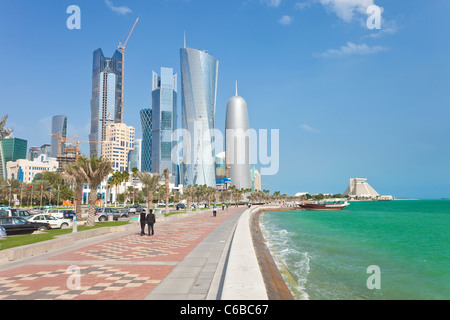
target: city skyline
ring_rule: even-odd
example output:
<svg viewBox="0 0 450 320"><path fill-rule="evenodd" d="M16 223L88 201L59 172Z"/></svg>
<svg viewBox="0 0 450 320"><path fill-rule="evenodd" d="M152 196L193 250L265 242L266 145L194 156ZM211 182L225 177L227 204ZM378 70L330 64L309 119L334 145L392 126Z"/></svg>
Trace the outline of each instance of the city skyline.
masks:
<svg viewBox="0 0 450 320"><path fill-rule="evenodd" d="M448 88L450 84L449 58L450 46L443 40L449 3L442 0L432 2L410 1L408 5L383 1L353 1L354 6L339 6L340 1L229 1L225 3L198 1L161 1L146 3L127 0L128 13L110 10L103 1L92 3L88 1L60 2L53 6L26 1L5 1L0 4L1 11L0 28L12 31L5 34L5 44L10 50L1 53L6 63L4 72L8 80L1 86L0 93L4 99L0 107L0 114L8 114L7 128L14 129L14 137L28 140L30 145L42 145L51 141L51 117L60 114L67 114L69 136L87 140L90 126L90 105L92 81L92 51L100 47L106 52L114 52L119 42L124 40L137 16L141 18L127 47L127 61L124 123L140 129L139 109L151 108L151 72L163 66L174 66L174 73L180 73L179 54L185 31L188 46L208 50L221 62L217 95L216 129L224 130L226 103L233 92L236 78L250 107L250 127L257 129L280 129L280 170L276 176L262 176L262 188L289 194L300 192L343 193L350 177L367 178L379 193L402 197L447 197L450 193L449 146L450 130L446 120L450 115ZM377 4L383 8L381 30L369 30L363 3ZM81 7L81 30L69 30L66 26L66 8L73 3ZM23 77L22 74L40 74L38 83L33 77ZM160 34L151 32L157 26L162 28ZM126 4L118 0L112 2L119 7ZM82 145L83 153L88 154L88 145ZM31 50L35 59L26 58ZM136 138L143 134L137 130Z"/></svg>

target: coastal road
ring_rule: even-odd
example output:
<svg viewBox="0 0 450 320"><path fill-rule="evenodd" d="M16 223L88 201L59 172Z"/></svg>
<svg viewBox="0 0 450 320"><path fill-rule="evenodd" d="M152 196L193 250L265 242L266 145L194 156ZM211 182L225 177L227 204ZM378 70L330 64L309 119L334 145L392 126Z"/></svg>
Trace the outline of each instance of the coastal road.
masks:
<svg viewBox="0 0 450 320"><path fill-rule="evenodd" d="M138 228L132 232L111 234L77 242L74 246L38 256L0 265L0 300L34 300L38 299L61 300L134 300L157 299L161 300L188 299L198 300L215 299L220 292L220 275L224 252L240 216L247 209L243 207L231 207L227 210L218 210L217 217L213 217L210 210L191 213L186 217L156 222L154 236L141 236Z"/></svg>

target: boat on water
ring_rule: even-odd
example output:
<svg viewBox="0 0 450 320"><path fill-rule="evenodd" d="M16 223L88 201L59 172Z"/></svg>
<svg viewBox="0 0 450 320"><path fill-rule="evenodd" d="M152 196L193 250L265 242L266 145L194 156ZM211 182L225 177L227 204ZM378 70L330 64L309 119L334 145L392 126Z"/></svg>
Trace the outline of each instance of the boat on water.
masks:
<svg viewBox="0 0 450 320"><path fill-rule="evenodd" d="M304 202L299 204L300 208L304 210L342 210L346 207L350 205L350 203L346 200L323 200L321 201L312 201Z"/></svg>

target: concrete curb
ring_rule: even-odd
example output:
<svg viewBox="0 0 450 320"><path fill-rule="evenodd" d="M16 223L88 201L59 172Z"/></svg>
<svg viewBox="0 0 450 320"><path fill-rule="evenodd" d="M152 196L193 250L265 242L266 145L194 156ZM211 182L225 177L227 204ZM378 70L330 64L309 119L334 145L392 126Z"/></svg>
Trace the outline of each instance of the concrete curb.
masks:
<svg viewBox="0 0 450 320"><path fill-rule="evenodd" d="M250 230L250 226L252 214L260 208L252 208L245 211L240 218L234 234L231 246L221 298L224 300L268 300L265 284L263 278L256 255Z"/></svg>

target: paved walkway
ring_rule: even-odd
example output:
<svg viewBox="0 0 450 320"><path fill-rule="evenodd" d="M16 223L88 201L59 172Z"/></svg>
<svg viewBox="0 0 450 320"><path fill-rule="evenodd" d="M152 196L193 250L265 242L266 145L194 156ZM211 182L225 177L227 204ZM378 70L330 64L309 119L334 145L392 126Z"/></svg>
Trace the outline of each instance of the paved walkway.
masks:
<svg viewBox="0 0 450 320"><path fill-rule="evenodd" d="M0 300L11 299L25 300L44 299L79 300L141 300L148 299L173 300L177 299L200 300L210 299L215 300L219 298L223 281L222 273L228 247L237 222L244 209L231 207L227 211L218 210L217 217L213 217L211 211L205 211L169 221L155 223L155 236L141 236L138 228L132 232L103 236L81 241L72 247L0 266Z"/></svg>

